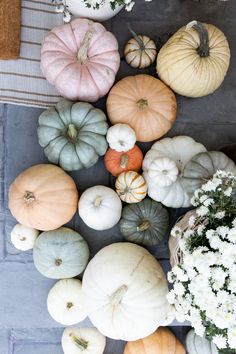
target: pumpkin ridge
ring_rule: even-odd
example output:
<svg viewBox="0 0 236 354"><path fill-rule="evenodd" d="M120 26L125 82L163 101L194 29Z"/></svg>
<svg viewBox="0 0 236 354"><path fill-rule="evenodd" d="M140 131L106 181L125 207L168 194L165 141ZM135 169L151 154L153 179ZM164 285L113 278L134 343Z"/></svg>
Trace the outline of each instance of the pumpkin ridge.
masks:
<svg viewBox="0 0 236 354"><path fill-rule="evenodd" d="M71 53L71 55L73 55L73 58L75 53L69 48L67 43L62 40L60 36L59 36L57 32L52 32L54 31L50 32L53 33L57 40L59 40L66 48L69 53ZM76 44L76 47L77 45L74 41L74 44Z"/></svg>

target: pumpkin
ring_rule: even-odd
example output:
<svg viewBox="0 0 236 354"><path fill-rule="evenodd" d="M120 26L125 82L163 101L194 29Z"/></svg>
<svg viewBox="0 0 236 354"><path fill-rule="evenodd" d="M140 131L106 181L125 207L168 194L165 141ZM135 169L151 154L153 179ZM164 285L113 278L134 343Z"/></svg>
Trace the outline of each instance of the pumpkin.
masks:
<svg viewBox="0 0 236 354"><path fill-rule="evenodd" d="M196 142L192 138L185 136L178 136L173 138L165 138L155 143L147 153L143 161L143 175L148 185L148 195L153 199L168 207L178 208L183 207L188 207L191 205L189 196L186 192L183 186L183 179L182 174L185 166L191 159L195 155L201 152L205 152L206 150L204 146ZM162 167L164 162L163 158L167 158L168 166L163 170L161 178L157 176ZM175 167L178 167L178 175L176 180L176 172ZM172 173L167 169L173 169ZM164 177L166 172L166 178Z"/></svg>
<svg viewBox="0 0 236 354"><path fill-rule="evenodd" d="M126 61L131 67L138 68L146 68L153 64L156 58L157 54L157 49L155 44L153 40L152 40L148 37L144 35L137 35L130 27L130 31L133 36L128 42L125 47L124 52L125 57Z"/></svg>
<svg viewBox="0 0 236 354"><path fill-rule="evenodd" d="M121 216L122 208L122 204L117 194L110 188L102 185L98 185L90 188L85 191L81 196L79 202L78 208L79 214L82 219L86 225L93 229L98 230L104 230L109 229L116 225L119 221Z"/></svg>
<svg viewBox="0 0 236 354"><path fill-rule="evenodd" d="M100 24L87 19L75 19L70 23L54 28L45 38L42 44L41 55L41 68L43 73L50 84L54 85L58 92L64 97L73 100L79 100L93 102L97 101L99 98L105 96L113 84L120 64L120 57L118 51L118 44L116 39L112 33L107 31L104 26Z"/></svg>
<svg viewBox="0 0 236 354"><path fill-rule="evenodd" d="M145 338L132 342L127 343L124 350L124 354L187 354L183 346L180 342L171 331L167 328L160 327L157 331ZM205 352L201 352L201 354L206 354Z"/></svg>
<svg viewBox="0 0 236 354"><path fill-rule="evenodd" d="M183 27L174 34L160 50L157 59L157 72L161 80L165 82L172 90L179 94L189 97L201 97L212 93L220 86L223 81L228 69L230 60L230 49L226 38L222 32L216 27L210 24L203 24L197 21L191 21L188 25Z"/></svg>
<svg viewBox="0 0 236 354"><path fill-rule="evenodd" d="M105 336L115 339L130 340L130 341L142 338L150 334L165 321L169 308L166 297L168 290L167 282L165 276L161 267L157 260L144 248L131 243L114 243L104 248L95 255L86 268L83 279L82 288L89 317L95 327Z"/></svg>
<svg viewBox="0 0 236 354"><path fill-rule="evenodd" d="M159 80L149 75L136 75L127 77L118 82L110 91L107 101L107 110L109 118L112 124L121 123L125 123L130 125L135 130L138 141L146 142L158 139L168 132L174 123L176 118L177 103L174 93L163 83Z"/></svg>
<svg viewBox="0 0 236 354"><path fill-rule="evenodd" d="M186 165L183 172L183 185L187 193L192 197L195 190L201 187L207 180L211 179L214 174L219 170L223 170L227 172L230 172L236 175L236 166L234 162L230 159L223 153L218 151L209 151L207 152L199 153L190 160Z"/></svg>
<svg viewBox="0 0 236 354"><path fill-rule="evenodd" d="M62 347L65 354L81 354L81 352L84 354L103 354L105 348L106 342L106 338L95 328L81 328L71 327L65 329L62 336Z"/></svg>
<svg viewBox="0 0 236 354"><path fill-rule="evenodd" d="M26 226L40 230L45 231L56 229L71 220L77 209L78 194L74 180L60 168L50 164L40 164L27 169L20 174L11 185L9 191L9 208L12 214L18 222Z"/></svg>
<svg viewBox="0 0 236 354"><path fill-rule="evenodd" d="M32 249L39 234L39 231L33 228L29 227L23 225L18 223L13 228L11 232L11 242L13 243L14 247L18 249L19 250L26 251Z"/></svg>
<svg viewBox="0 0 236 354"><path fill-rule="evenodd" d="M68 228L62 227L56 230L41 233L34 246L33 257L35 266L40 273L49 278L56 279L71 278L76 276L84 270L88 262L89 256L89 249L87 243L80 234Z"/></svg>
<svg viewBox="0 0 236 354"><path fill-rule="evenodd" d="M82 321L86 318L87 314L85 310L84 304L84 300L82 290L82 285L80 280L76 279L64 279L59 281L53 286L49 292L47 299L47 305L48 311L52 318L59 323L63 325L73 325L78 323Z"/></svg>
<svg viewBox="0 0 236 354"><path fill-rule="evenodd" d="M105 166L108 171L114 176L117 176L123 172L130 171L134 171L138 172L141 169L143 160L143 154L140 148L136 145L130 150L125 152L118 152L114 150L110 149L108 149L105 155L104 160Z"/></svg>
<svg viewBox="0 0 236 354"><path fill-rule="evenodd" d="M127 203L137 203L143 200L145 197L147 193L147 185L143 177L136 172L132 171L127 171L129 172L124 172L119 175L116 181L115 185L116 191L119 196L121 200Z"/></svg>
<svg viewBox="0 0 236 354"><path fill-rule="evenodd" d="M150 199L146 198L141 202L137 204L128 205L124 207L122 213L122 217L119 224L121 233L128 241L140 244L146 246L153 246L159 244L167 232L168 228L169 220L169 216L167 211L161 204Z"/></svg>
<svg viewBox="0 0 236 354"><path fill-rule="evenodd" d="M64 100L59 102L56 106L45 111L40 115L39 120L38 134L39 144L44 148L44 152L50 162L60 165L63 169L68 171L77 170L84 168L88 168L94 165L100 156L104 155L107 149L107 144L105 136L108 128L105 115L100 109L96 109L90 104L81 102L75 103Z"/></svg>
<svg viewBox="0 0 236 354"><path fill-rule="evenodd" d="M197 335L196 334L192 328L188 333L186 339L186 347L189 354L218 354L218 350L214 343L210 341L203 337L201 337Z"/></svg>
<svg viewBox="0 0 236 354"><path fill-rule="evenodd" d="M108 130L106 138L111 149L112 149L119 152L126 152L132 149L134 146L136 142L136 136L135 132L129 125L125 124L114 124L116 125L110 127Z"/></svg>

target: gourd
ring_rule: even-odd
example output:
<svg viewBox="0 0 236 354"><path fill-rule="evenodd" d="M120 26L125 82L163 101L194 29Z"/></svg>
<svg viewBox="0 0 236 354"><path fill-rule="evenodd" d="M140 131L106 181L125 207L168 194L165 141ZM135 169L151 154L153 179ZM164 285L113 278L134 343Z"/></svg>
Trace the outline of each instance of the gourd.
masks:
<svg viewBox="0 0 236 354"><path fill-rule="evenodd" d="M98 230L104 230L109 229L116 225L119 221L121 216L122 208L122 204L117 194L112 189L102 185L98 185L87 189L81 196L79 202L78 208L79 214L82 219L86 225L93 229Z"/></svg>
<svg viewBox="0 0 236 354"><path fill-rule="evenodd" d="M39 230L46 231L58 228L71 220L77 209L78 198L78 194L74 180L60 168L50 164L40 164L27 169L20 174L11 185L9 191L9 208L12 214L18 222L26 226Z"/></svg>
<svg viewBox="0 0 236 354"><path fill-rule="evenodd" d="M148 185L148 195L153 199L168 207L178 208L183 207L188 207L191 205L190 198L183 185L183 179L182 175L185 165L190 161L192 157L201 152L205 152L206 150L204 146L196 142L192 138L185 136L179 136L172 138L165 138L155 143L145 156L143 163L143 175ZM163 164L167 157L168 166L172 166L174 172L172 175L167 168L166 170L168 178L165 179L165 174L162 174L161 179L156 173L158 164L158 169L161 170L160 165ZM178 175L176 181L176 172L175 168L178 168Z"/></svg>
<svg viewBox="0 0 236 354"><path fill-rule="evenodd" d="M116 190L117 193L122 201L128 203L137 203L143 200L145 197L147 193L147 185L143 177L136 172L132 171L127 171L129 172L124 172L120 174L116 180L115 186Z"/></svg>
<svg viewBox="0 0 236 354"><path fill-rule="evenodd" d="M47 305L48 311L52 318L59 323L66 326L71 325L77 324L85 319L87 315L84 304L81 281L77 279L64 279L59 281L50 289L47 299Z"/></svg>
<svg viewBox="0 0 236 354"><path fill-rule="evenodd" d="M13 228L11 232L11 241L13 244L18 250L25 251L32 249L39 234L39 231L33 228L29 227L23 225L18 223Z"/></svg>
<svg viewBox="0 0 236 354"><path fill-rule="evenodd" d="M108 130L107 135L106 137L110 148L116 151L121 152L126 152L132 149L134 146L136 142L136 136L135 132L129 125L125 124L114 124L116 125L110 127Z"/></svg>
<svg viewBox="0 0 236 354"><path fill-rule="evenodd" d="M176 93L189 97L201 97L212 93L220 86L223 81L228 69L230 60L230 49L226 38L222 32L216 27L210 24L203 23L196 21L191 21L188 25L181 28L174 34L160 50L157 59L157 72L159 77L163 81Z"/></svg>
<svg viewBox="0 0 236 354"><path fill-rule="evenodd" d="M107 144L105 136L108 128L105 115L100 109L94 108L91 104L82 102L75 103L65 100L63 100L57 103L55 107L50 108L42 113L39 118L38 135L39 143L43 148L45 154L50 162L60 165L63 169L68 171L79 170L83 168L88 168L94 165L100 156L104 155L107 149Z"/></svg>
<svg viewBox="0 0 236 354"><path fill-rule="evenodd" d="M56 279L71 278L80 274L85 268L88 262L89 256L89 249L87 243L80 234L66 227L62 227L56 230L41 233L34 246L33 257L35 266L40 273L49 278Z"/></svg>
<svg viewBox="0 0 236 354"><path fill-rule="evenodd" d="M163 83L159 80L149 75L143 75L139 75L126 77L114 85L108 96L107 103L107 110L109 118L112 124L121 123L129 124L136 131L137 140L143 142L151 141L159 138L168 132L174 123L176 118L176 113L177 105L174 93Z"/></svg>
<svg viewBox="0 0 236 354"><path fill-rule="evenodd" d="M209 151L207 152L200 153L193 157L186 165L183 172L183 185L187 193L192 197L195 190L201 187L207 180L211 179L214 174L219 170L223 170L227 172L230 172L236 175L236 166L234 162L230 159L223 153L218 151Z"/></svg>
<svg viewBox="0 0 236 354"><path fill-rule="evenodd" d="M77 100L95 102L101 97L105 96L113 84L120 64L120 57L118 51L118 43L114 35L106 30L104 26L98 23L85 19L74 19L71 23L56 27L46 36L42 44L41 55L41 69L44 75L50 84L54 85L58 92L64 97L75 101Z"/></svg>
<svg viewBox="0 0 236 354"><path fill-rule="evenodd" d="M65 354L103 354L105 348L106 342L106 338L95 328L83 328L71 327L65 329L63 333L61 343L62 341L62 347Z"/></svg>
<svg viewBox="0 0 236 354"><path fill-rule="evenodd" d="M203 338L197 335L196 334L193 329L189 331L186 338L186 344L187 350L189 354L218 354L218 350L214 343L210 342L210 341L203 337Z"/></svg>
<svg viewBox="0 0 236 354"><path fill-rule="evenodd" d="M165 321L169 308L166 298L168 290L167 282L161 266L153 256L144 248L131 243L114 243L104 248L95 255L86 268L83 279L82 288L89 317L94 326L104 335L111 338L133 341L144 337L150 334Z"/></svg>
<svg viewBox="0 0 236 354"><path fill-rule="evenodd" d="M167 211L161 204L150 199L146 198L141 202L137 204L128 205L123 208L122 215L121 219L119 224L121 233L125 238L126 240L146 246L151 246L158 245L163 238L167 232L169 223L169 216Z"/></svg>
<svg viewBox="0 0 236 354"><path fill-rule="evenodd" d="M124 350L124 354L182 354L187 354L183 346L180 342L170 330L166 328L160 327L157 331L145 338L141 339L137 341L127 343ZM208 354L202 351L201 354Z"/></svg>
<svg viewBox="0 0 236 354"><path fill-rule="evenodd" d="M124 52L125 57L126 61L131 67L138 68L146 68L153 64L156 58L157 54L157 49L155 44L153 40L152 40L148 37L144 35L137 35L130 27L129 29L130 31L133 36L128 42L125 47Z"/></svg>
<svg viewBox="0 0 236 354"><path fill-rule="evenodd" d="M130 171L134 171L138 172L141 169L143 160L143 154L140 148L136 145L130 150L125 152L118 152L114 150L110 149L108 149L105 155L104 160L105 166L108 171L114 176L117 176L123 172Z"/></svg>

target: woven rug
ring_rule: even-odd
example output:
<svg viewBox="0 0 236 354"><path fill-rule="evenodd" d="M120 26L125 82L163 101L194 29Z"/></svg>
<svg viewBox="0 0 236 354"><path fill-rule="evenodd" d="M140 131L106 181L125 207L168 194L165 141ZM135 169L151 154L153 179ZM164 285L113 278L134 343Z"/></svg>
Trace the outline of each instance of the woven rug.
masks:
<svg viewBox="0 0 236 354"><path fill-rule="evenodd" d="M0 60L0 102L33 106L45 108L54 105L60 98L59 94L45 79L40 69L40 57L41 43L46 34L54 27L63 24L62 15L55 12L55 8L50 0L22 0L21 5L22 9L21 40L20 55L18 60Z"/></svg>

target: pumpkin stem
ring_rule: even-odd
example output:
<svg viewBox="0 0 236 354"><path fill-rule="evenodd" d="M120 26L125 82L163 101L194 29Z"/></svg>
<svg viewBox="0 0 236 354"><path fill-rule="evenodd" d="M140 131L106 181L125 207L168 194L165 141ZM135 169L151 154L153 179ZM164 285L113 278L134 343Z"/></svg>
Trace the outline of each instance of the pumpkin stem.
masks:
<svg viewBox="0 0 236 354"><path fill-rule="evenodd" d="M115 291L111 296L111 302L113 306L116 306L120 304L123 298L123 297L127 291L128 289L127 285L123 285Z"/></svg>
<svg viewBox="0 0 236 354"><path fill-rule="evenodd" d="M137 231L137 232L141 232L145 231L149 229L151 225L150 221L146 220L142 220L144 221L139 225L138 224Z"/></svg>
<svg viewBox="0 0 236 354"><path fill-rule="evenodd" d="M144 99L139 99L141 100L137 101L137 104L140 109L146 109L144 108L148 107L148 100Z"/></svg>
<svg viewBox="0 0 236 354"><path fill-rule="evenodd" d="M200 44L197 50L197 54L198 53L200 57L208 57L209 55L209 36L208 31L201 22L195 20L195 21L190 22L186 27L188 29L194 28L198 33L200 40Z"/></svg>
<svg viewBox="0 0 236 354"><path fill-rule="evenodd" d="M72 140L75 140L78 134L78 132L76 126L73 124L69 124L68 126L67 133L68 137Z"/></svg>
<svg viewBox="0 0 236 354"><path fill-rule="evenodd" d="M35 197L33 193L34 192L26 191L25 192L24 197L24 201L28 204L30 204L35 201L36 198Z"/></svg>
<svg viewBox="0 0 236 354"><path fill-rule="evenodd" d="M102 202L102 198L99 196L97 197L96 198L94 202L94 206L96 207L99 207L100 206Z"/></svg>
<svg viewBox="0 0 236 354"><path fill-rule="evenodd" d="M128 28L130 32L133 36L135 40L136 40L139 45L141 51L144 51L145 50L145 46L144 43L141 38L139 34L138 36L137 34L130 26L130 24L128 24Z"/></svg>
<svg viewBox="0 0 236 354"><path fill-rule="evenodd" d="M122 156L121 154L120 162L120 166L123 170L124 169L127 167L129 160L129 159L128 155L124 154Z"/></svg>
<svg viewBox="0 0 236 354"><path fill-rule="evenodd" d="M72 302L68 302L67 305L67 309L69 309L73 307L74 306Z"/></svg>
<svg viewBox="0 0 236 354"><path fill-rule="evenodd" d="M78 338L71 333L70 332L70 336L74 344L82 351L87 349L88 348L88 344L88 343L90 343L82 338Z"/></svg>
<svg viewBox="0 0 236 354"><path fill-rule="evenodd" d="M56 259L55 261L55 265L58 266L60 266L62 264L62 260L60 259Z"/></svg>
<svg viewBox="0 0 236 354"><path fill-rule="evenodd" d="M92 29L92 25L90 25L90 28L86 33L79 49L77 56L78 61L82 64L87 64L88 58L88 51L90 42L93 36L95 31L93 27Z"/></svg>

